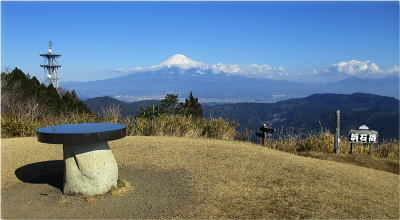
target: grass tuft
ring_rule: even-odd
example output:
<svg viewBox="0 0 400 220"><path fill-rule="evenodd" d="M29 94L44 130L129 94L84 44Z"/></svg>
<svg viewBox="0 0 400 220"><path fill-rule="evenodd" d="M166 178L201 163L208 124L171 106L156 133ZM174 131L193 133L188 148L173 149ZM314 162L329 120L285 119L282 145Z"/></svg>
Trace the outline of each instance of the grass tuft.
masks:
<svg viewBox="0 0 400 220"><path fill-rule="evenodd" d="M63 197L59 200L58 201L59 206L60 205L64 205L70 203L70 199Z"/></svg>
<svg viewBox="0 0 400 220"><path fill-rule="evenodd" d="M97 200L95 196L85 196L84 199L87 203L95 203Z"/></svg>
<svg viewBox="0 0 400 220"><path fill-rule="evenodd" d="M110 194L113 196L121 196L133 190L133 186L127 181L126 180L118 179L117 183L117 187L111 189Z"/></svg>

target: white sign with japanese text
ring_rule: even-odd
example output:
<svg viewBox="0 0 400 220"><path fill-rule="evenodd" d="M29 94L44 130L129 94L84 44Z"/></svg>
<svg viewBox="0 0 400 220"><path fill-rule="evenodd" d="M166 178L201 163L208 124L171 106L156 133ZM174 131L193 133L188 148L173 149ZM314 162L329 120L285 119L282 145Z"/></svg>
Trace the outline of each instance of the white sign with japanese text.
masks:
<svg viewBox="0 0 400 220"><path fill-rule="evenodd" d="M349 139L351 143L378 143L378 132L373 130L350 130L349 133Z"/></svg>

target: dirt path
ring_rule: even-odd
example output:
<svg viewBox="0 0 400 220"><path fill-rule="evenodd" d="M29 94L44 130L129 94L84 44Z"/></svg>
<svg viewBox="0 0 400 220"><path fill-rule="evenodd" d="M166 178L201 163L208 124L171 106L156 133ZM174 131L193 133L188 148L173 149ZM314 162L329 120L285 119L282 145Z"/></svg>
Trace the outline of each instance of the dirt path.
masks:
<svg viewBox="0 0 400 220"><path fill-rule="evenodd" d="M120 196L116 195L108 195L101 197L76 197L64 196L59 188L60 186L57 180L62 179L62 171L43 176L35 177L29 177L19 174L22 179L30 182L23 182L2 190L2 218L32 218L36 219L41 218L172 218L177 214L175 210L181 209L190 202L190 190L189 185L190 175L184 170L160 170L149 167L145 168L124 167L119 170L120 178L125 180L132 184L132 190L125 193ZM59 165L61 161L52 161L52 162L40 164L30 168L30 172L45 166Z"/></svg>

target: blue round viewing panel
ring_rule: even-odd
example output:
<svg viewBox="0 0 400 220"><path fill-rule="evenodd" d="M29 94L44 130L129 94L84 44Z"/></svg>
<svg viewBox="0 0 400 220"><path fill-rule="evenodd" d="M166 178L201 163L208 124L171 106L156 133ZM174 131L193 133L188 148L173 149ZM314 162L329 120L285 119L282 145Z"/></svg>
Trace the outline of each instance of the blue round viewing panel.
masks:
<svg viewBox="0 0 400 220"><path fill-rule="evenodd" d="M126 136L126 128L123 124L109 123L82 123L80 124L67 124L51 126L41 128L37 129L37 138L39 142L54 144L83 144L105 142L122 138Z"/></svg>

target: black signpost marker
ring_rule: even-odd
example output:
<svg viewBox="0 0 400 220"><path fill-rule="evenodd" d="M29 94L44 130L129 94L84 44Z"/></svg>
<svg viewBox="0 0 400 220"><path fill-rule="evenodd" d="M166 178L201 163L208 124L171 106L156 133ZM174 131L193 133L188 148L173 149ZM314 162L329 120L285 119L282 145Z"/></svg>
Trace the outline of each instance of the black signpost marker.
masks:
<svg viewBox="0 0 400 220"><path fill-rule="evenodd" d="M260 128L260 132L256 132L256 136L261 137L261 144L265 146L266 144L267 137L272 135L272 134L274 130L273 128L267 127L266 123L265 125L264 123Z"/></svg>

